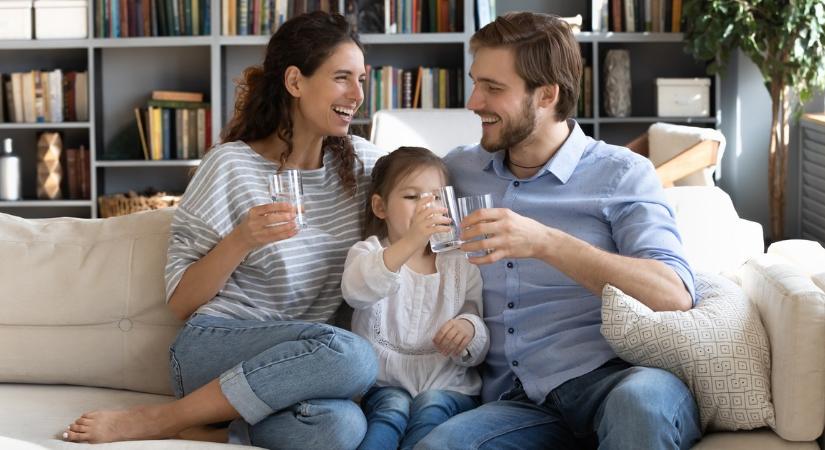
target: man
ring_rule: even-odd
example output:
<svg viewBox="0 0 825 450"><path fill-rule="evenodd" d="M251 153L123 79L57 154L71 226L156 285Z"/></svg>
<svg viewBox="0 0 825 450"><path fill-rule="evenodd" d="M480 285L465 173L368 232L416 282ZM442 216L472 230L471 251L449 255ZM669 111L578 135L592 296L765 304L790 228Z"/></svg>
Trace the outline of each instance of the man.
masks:
<svg viewBox="0 0 825 450"><path fill-rule="evenodd" d="M626 149L591 140L571 118L577 103L582 64L579 47L567 25L553 15L516 13L501 17L477 32L471 40L473 90L467 106L481 117L483 130L481 145L456 149L445 158L460 196L492 192L495 208L477 211L462 222L464 240L486 235L485 239L462 245L465 251L487 250L488 255L470 260L481 267L484 284L484 312L492 343L483 371L482 407L459 415L436 428L417 448L442 450L454 448L525 449L543 448L664 449L689 448L701 437L696 403L685 385L672 374L658 369L635 367L617 358L600 334L602 289L608 282L655 310L687 310L693 306L693 275L685 259L673 215L650 161Z"/></svg>

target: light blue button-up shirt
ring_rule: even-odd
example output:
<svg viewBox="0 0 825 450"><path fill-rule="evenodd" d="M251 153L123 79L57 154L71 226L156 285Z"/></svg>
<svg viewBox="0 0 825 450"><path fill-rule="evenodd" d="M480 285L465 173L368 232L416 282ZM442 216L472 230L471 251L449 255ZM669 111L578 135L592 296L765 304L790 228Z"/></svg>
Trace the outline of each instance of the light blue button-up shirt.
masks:
<svg viewBox="0 0 825 450"><path fill-rule="evenodd" d="M533 176L527 179L517 179L504 164L505 152L488 153L478 145L456 148L445 157L458 196L492 193L494 207L503 207L579 238L603 250L631 257L655 259L671 266L694 296L694 277L684 255L672 208L667 203L659 180L649 160L622 147L609 145L586 136L575 121L569 119L570 135L553 157ZM518 377L530 399L537 404L542 403L549 392L566 381L589 372L616 356L600 333L601 303L599 298L555 268L537 259L507 259L481 266L485 321L490 330L491 347L482 369L483 383L482 398L484 402L495 400L514 385L514 378Z"/></svg>

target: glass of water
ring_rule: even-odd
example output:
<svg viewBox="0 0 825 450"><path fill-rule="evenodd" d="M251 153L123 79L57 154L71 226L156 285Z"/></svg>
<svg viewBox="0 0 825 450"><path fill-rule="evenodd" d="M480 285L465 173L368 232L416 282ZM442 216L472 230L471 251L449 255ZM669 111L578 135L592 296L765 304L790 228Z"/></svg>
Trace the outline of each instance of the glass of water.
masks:
<svg viewBox="0 0 825 450"><path fill-rule="evenodd" d="M458 248L462 243L459 238L458 219L458 210L454 191L452 186L444 186L430 193L433 199L432 204L433 207L446 209L444 216L451 219L451 223L445 226L450 226L450 231L432 234L430 238L430 243L432 251L436 253L452 250Z"/></svg>
<svg viewBox="0 0 825 450"><path fill-rule="evenodd" d="M304 216L303 199L303 191L301 173L299 170L285 170L272 175L270 185L270 191L273 202L281 202L291 204L295 209L296 216L295 221L298 228L303 229L308 227Z"/></svg>
<svg viewBox="0 0 825 450"><path fill-rule="evenodd" d="M485 194L458 198L459 216L459 222L476 210L484 208L492 208L493 206L492 198L491 194ZM484 249L474 252L467 252L467 257L481 257L491 253L494 249ZM465 242L471 242L486 239L488 235L484 235Z"/></svg>

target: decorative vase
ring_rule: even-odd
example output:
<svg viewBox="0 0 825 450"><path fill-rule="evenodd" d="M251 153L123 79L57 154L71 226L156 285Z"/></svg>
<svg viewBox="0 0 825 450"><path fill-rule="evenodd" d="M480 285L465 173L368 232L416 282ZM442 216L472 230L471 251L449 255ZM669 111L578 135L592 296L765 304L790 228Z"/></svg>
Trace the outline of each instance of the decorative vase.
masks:
<svg viewBox="0 0 825 450"><path fill-rule="evenodd" d="M62 150L62 140L60 134L56 132L44 132L38 137L37 152L37 198L42 199L53 200L62 198L61 188L62 168L61 169L60 157Z"/></svg>
<svg viewBox="0 0 825 450"><path fill-rule="evenodd" d="M630 56L628 50L618 49L607 51L604 64L605 84L605 111L608 116L615 117L625 117L630 115L631 109L631 89Z"/></svg>

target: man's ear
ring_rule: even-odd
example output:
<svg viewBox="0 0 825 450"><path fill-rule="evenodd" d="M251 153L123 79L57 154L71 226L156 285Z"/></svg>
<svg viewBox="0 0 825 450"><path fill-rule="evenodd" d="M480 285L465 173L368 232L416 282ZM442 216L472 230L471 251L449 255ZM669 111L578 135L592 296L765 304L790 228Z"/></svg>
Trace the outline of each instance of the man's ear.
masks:
<svg viewBox="0 0 825 450"><path fill-rule="evenodd" d="M377 194L373 194L371 198L371 204L372 210L374 215L380 219L386 219L386 211L383 199Z"/></svg>
<svg viewBox="0 0 825 450"><path fill-rule="evenodd" d="M536 96L537 94L536 102L537 106L545 108L551 108L555 109L555 107L558 102L559 93L560 89L558 84L542 86L536 89Z"/></svg>
<svg viewBox="0 0 825 450"><path fill-rule="evenodd" d="M284 82L287 90L293 97L297 98L301 98L301 83L302 75L299 68L293 65L288 67L285 71L284 76Z"/></svg>

